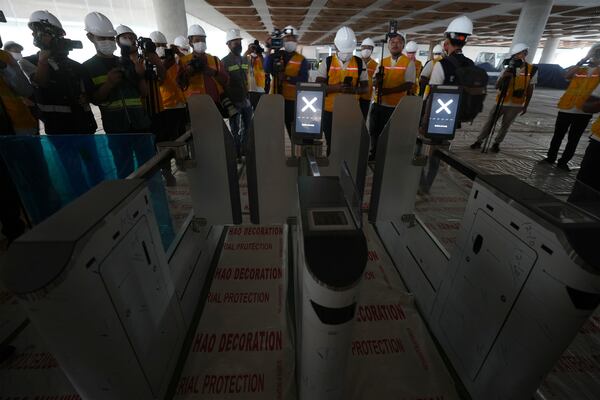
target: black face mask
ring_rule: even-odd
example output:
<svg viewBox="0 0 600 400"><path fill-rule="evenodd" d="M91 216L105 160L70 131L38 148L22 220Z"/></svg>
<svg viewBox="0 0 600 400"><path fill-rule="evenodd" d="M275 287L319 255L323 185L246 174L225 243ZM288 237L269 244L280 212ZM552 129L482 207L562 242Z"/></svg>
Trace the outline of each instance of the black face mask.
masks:
<svg viewBox="0 0 600 400"><path fill-rule="evenodd" d="M242 52L242 48L241 44L239 45L234 46L231 50L234 55L240 56Z"/></svg>

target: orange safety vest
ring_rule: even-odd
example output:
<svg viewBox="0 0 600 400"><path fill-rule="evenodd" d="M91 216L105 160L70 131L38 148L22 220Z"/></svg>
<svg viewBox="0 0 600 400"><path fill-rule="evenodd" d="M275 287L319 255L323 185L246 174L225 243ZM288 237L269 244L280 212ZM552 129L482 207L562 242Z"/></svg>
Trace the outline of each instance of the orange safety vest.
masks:
<svg viewBox="0 0 600 400"><path fill-rule="evenodd" d="M196 73L189 77L189 84L184 93L186 98L187 98L194 94L207 94L205 89L205 85L204 80L208 78L206 78L204 74L200 73ZM212 69L218 71L220 67L220 60L216 57L209 54L210 53L205 53L207 60L207 65ZM188 64L192 59L194 55L193 53L187 55L180 58L180 64L182 67ZM218 90L218 94L221 95L224 91L221 85L213 76L207 79L214 79L215 83Z"/></svg>
<svg viewBox="0 0 600 400"><path fill-rule="evenodd" d="M359 83L359 67L356 58L352 57L345 70L342 68L342 64L337 57L337 55L333 55L328 73L328 85L334 85L343 84L345 77L352 77L352 86L357 87ZM332 112L335 98L339 93L329 93L326 95L324 109L325 111ZM358 100L358 95L355 96Z"/></svg>
<svg viewBox="0 0 600 400"><path fill-rule="evenodd" d="M38 127L38 123L31 113L29 109L25 104L20 96L17 95L4 79L5 78L0 77L0 100L12 124L13 129L15 134L32 134L36 132ZM0 50L0 61L13 67L14 68L19 68L18 66L14 66L15 62L10 54L4 50Z"/></svg>
<svg viewBox="0 0 600 400"><path fill-rule="evenodd" d="M505 104L509 103L522 105L525 104L526 97L526 93L532 79L533 65L525 63L525 68L520 68L520 71L516 77L511 77L511 82L509 82L508 90L505 99ZM524 92L522 97L515 97L512 93L516 90L523 90ZM500 99L500 92L498 91L496 99L496 103L498 103Z"/></svg>
<svg viewBox="0 0 600 400"><path fill-rule="evenodd" d="M415 59L415 67L416 73L415 78L415 84L413 88L413 92L417 95L421 94L420 93L420 89L419 80L423 67L423 64L418 60Z"/></svg>
<svg viewBox="0 0 600 400"><path fill-rule="evenodd" d="M300 74L301 65L305 57L300 54L295 52L286 65L284 73L285 77L296 77ZM282 94L285 100L296 101L296 84L285 81L282 84ZM274 83L272 80L272 84Z"/></svg>
<svg viewBox="0 0 600 400"><path fill-rule="evenodd" d="M401 55L395 66L392 66L392 57L390 56L383 59L381 65L384 69L383 88L392 88L405 83L405 76L406 70L411 61L407 56ZM406 92L395 93L386 95L382 95L382 103L391 106L396 106L402 97L406 96ZM378 88L376 88L376 96L377 94Z"/></svg>
<svg viewBox="0 0 600 400"><path fill-rule="evenodd" d="M588 76L589 67L579 67L573 78L571 80L567 89L559 101L558 108L564 110L569 110L573 108L580 110L588 98L600 82L600 67L595 68L591 75Z"/></svg>
<svg viewBox="0 0 600 400"><path fill-rule="evenodd" d="M591 128L592 136L591 134L591 139L598 141L600 141L600 117L596 119L596 121L592 124Z"/></svg>
<svg viewBox="0 0 600 400"><path fill-rule="evenodd" d="M375 60L370 58L366 66L368 75L368 88L369 86L368 92L361 95L360 97L361 99L370 101L372 99L373 89L373 77L377 68L378 64Z"/></svg>
<svg viewBox="0 0 600 400"><path fill-rule="evenodd" d="M169 68L166 72L165 80L160 84L160 92L164 108L167 109L177 108L179 106L186 103L186 100L183 92L177 83L177 75L179 71L179 67L176 63Z"/></svg>
<svg viewBox="0 0 600 400"><path fill-rule="evenodd" d="M255 83L258 88L262 88L264 90L265 86L266 78L263 66L263 59L260 57L252 58L250 57L249 61L252 65L253 72Z"/></svg>

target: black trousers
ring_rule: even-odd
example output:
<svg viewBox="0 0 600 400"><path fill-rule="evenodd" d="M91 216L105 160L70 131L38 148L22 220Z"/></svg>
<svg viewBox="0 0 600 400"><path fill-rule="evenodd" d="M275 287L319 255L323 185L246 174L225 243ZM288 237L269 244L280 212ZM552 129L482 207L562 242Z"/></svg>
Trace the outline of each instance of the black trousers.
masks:
<svg viewBox="0 0 600 400"><path fill-rule="evenodd" d="M167 109L155 115L153 119L153 126L152 130L156 136L155 140L157 144L164 141L173 141L185 133L186 128L187 112L187 108L174 108L172 109Z"/></svg>
<svg viewBox="0 0 600 400"><path fill-rule="evenodd" d="M377 150L378 140L380 135L392 114L394 110L394 107L388 107L380 105L374 103L371 108L371 112L369 120L369 131L371 138L371 155L374 156Z"/></svg>
<svg viewBox="0 0 600 400"><path fill-rule="evenodd" d="M572 193L569 197L569 202L586 204L590 203L594 205L594 213L597 209L598 199L600 195L600 174L597 172L600 171L600 142L596 140L591 139L583 158Z"/></svg>
<svg viewBox="0 0 600 400"><path fill-rule="evenodd" d="M359 99L359 104L363 117L363 118L366 122L368 114L371 102L369 100Z"/></svg>
<svg viewBox="0 0 600 400"><path fill-rule="evenodd" d="M296 102L294 101L289 100L285 100L284 105L284 114L285 124L288 134L291 140L292 130L292 129L294 121Z"/></svg>
<svg viewBox="0 0 600 400"><path fill-rule="evenodd" d="M6 165L2 157L0 155L0 222L2 225L2 232L7 238L9 243L13 241L25 231L25 225L20 217L21 211L19 194L10 176Z"/></svg>
<svg viewBox="0 0 600 400"><path fill-rule="evenodd" d="M587 114L579 114L560 112L559 110L555 125L555 131L548 151L547 156L550 161L555 161L557 157L562 142L568 130L568 138L566 146L558 163L566 163L571 160L575 152L580 139L586 128L592 116Z"/></svg>

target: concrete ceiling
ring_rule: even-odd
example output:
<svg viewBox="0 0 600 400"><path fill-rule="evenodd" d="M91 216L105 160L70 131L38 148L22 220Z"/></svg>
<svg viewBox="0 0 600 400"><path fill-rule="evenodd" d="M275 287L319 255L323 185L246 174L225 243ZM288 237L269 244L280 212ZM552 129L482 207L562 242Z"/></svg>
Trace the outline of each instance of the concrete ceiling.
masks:
<svg viewBox="0 0 600 400"><path fill-rule="evenodd" d="M347 25L354 29L359 39L369 36L375 38L383 37L391 19L399 20L399 29L407 33L410 39L423 43L440 40L449 21L457 16L465 14L472 18L475 24L475 34L470 41L471 45L509 45L516 26L523 1L471 0L455 1L437 0L274 0L188 0L187 3L202 2L259 40L265 40L274 27L282 28L287 25L292 25L300 29L300 43L310 45L332 44L335 33L340 26ZM562 36L561 48L583 47L600 40L600 7L597 0L556 0L542 40L551 36Z"/></svg>

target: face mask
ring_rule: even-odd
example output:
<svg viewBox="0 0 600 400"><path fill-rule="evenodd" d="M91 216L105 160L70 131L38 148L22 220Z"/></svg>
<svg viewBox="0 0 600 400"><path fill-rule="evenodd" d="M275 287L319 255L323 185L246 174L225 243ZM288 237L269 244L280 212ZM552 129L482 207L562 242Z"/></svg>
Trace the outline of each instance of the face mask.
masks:
<svg viewBox="0 0 600 400"><path fill-rule="evenodd" d="M236 45L231 49L232 53L238 56L240 56L242 51L242 46L240 45Z"/></svg>
<svg viewBox="0 0 600 400"><path fill-rule="evenodd" d="M364 49L362 50L361 51L361 57L364 59L366 59L370 57L372 53L372 50L368 49Z"/></svg>
<svg viewBox="0 0 600 400"><path fill-rule="evenodd" d="M297 42L291 41L288 41L284 42L284 48L286 52L294 52L297 48Z"/></svg>
<svg viewBox="0 0 600 400"><path fill-rule="evenodd" d="M163 47L157 47L156 50L157 55L162 58L163 57L165 56L165 48Z"/></svg>
<svg viewBox="0 0 600 400"><path fill-rule="evenodd" d="M349 60L352 55L352 53L348 52L347 53L343 52L341 52L337 54L338 58L343 62L345 62Z"/></svg>
<svg viewBox="0 0 600 400"><path fill-rule="evenodd" d="M116 43L112 40L103 40L95 42L95 46L98 52L99 51L101 54L106 55L112 55L116 49Z"/></svg>
<svg viewBox="0 0 600 400"><path fill-rule="evenodd" d="M416 58L416 54L414 53L406 53L406 56L411 60L415 60Z"/></svg>
<svg viewBox="0 0 600 400"><path fill-rule="evenodd" d="M132 41L126 38L120 38L119 40L119 44L123 46L132 47L133 45Z"/></svg>
<svg viewBox="0 0 600 400"><path fill-rule="evenodd" d="M195 42L193 45L194 52L200 53L204 53L206 50L206 43L202 42Z"/></svg>
<svg viewBox="0 0 600 400"><path fill-rule="evenodd" d="M22 54L17 52L9 52L13 58L13 59L17 60L17 61L22 59Z"/></svg>

